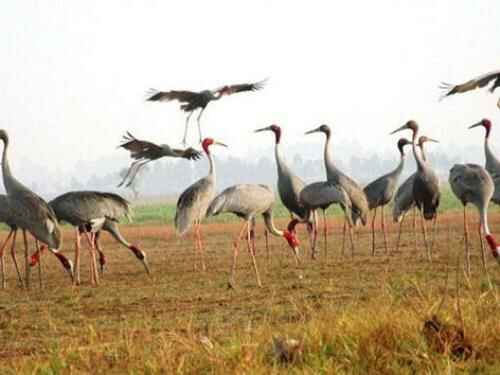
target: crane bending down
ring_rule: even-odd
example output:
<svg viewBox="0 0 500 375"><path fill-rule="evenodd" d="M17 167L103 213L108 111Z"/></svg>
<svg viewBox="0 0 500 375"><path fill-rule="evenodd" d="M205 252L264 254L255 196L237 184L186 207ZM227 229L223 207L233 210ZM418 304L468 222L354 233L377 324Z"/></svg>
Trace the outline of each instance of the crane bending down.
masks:
<svg viewBox="0 0 500 375"><path fill-rule="evenodd" d="M213 145L227 146L210 138L205 138L202 143L202 147L206 154L209 162L209 172L207 176L197 181L186 189L180 196L177 202L176 211L174 222L177 233L182 237L194 224L195 236L195 248L201 259L202 270L205 271L204 253L200 231L201 222L206 216L207 210L215 195L215 191L216 177L214 160L209 148ZM196 269L196 260L194 265Z"/></svg>
<svg viewBox="0 0 500 375"><path fill-rule="evenodd" d="M292 218L297 217L299 221L306 224L309 240L311 247L311 255L314 260L316 254L316 250L314 246L313 233L314 227L313 223L316 218L316 213L310 213L304 206L300 200L300 193L306 184L299 177L294 174L288 166L282 154L281 145L281 141L282 129L277 125L273 125L255 130L255 132L270 131L274 133L275 137L275 155L278 179L277 183L278 191L281 201L288 210Z"/></svg>
<svg viewBox="0 0 500 375"><path fill-rule="evenodd" d="M0 138L4 144L4 148L2 158L2 164L3 180L11 213L10 221L14 232L11 252L14 252L16 233L18 228L22 230L23 234L25 253L25 287L30 288L30 272L28 246L26 231L30 232L36 240L41 242L47 245L52 253L57 257L71 277L73 276L73 265L67 258L58 251L62 243L62 235L55 214L48 204L40 197L26 187L12 175L8 158L9 137L5 130L0 129ZM41 274L39 274L40 278L41 285Z"/></svg>
<svg viewBox="0 0 500 375"><path fill-rule="evenodd" d="M357 225L360 220L363 225L366 225L369 206L365 193L358 183L338 169L335 165L330 145L331 139L331 128L327 125L322 125L317 128L306 132L305 134L310 134L319 132L325 134L326 137L324 149L324 158L327 180L342 187L348 195L352 204L352 221L354 225ZM352 226L348 226L353 254L354 254L354 242L352 236ZM347 224L348 223L344 223L344 237Z"/></svg>
<svg viewBox="0 0 500 375"><path fill-rule="evenodd" d="M491 121L487 119L484 119L469 127L469 129L474 128L482 125L485 129L484 149L485 155L485 168L491 176L495 187L492 199L493 203L500 204L500 162L497 158L493 152L490 147L489 141L492 125Z"/></svg>
<svg viewBox="0 0 500 375"><path fill-rule="evenodd" d="M129 131L122 137L122 143L118 146L130 152L130 157L135 160L131 164L125 176L118 186L119 187L123 186L127 180L126 187L130 186L141 168L146 164L152 161L157 160L163 157L170 157L183 158L189 160L197 160L201 158L201 152L198 151L191 147L183 150L172 148L169 145L165 144L158 145L152 142L136 139Z"/></svg>
<svg viewBox="0 0 500 375"><path fill-rule="evenodd" d="M395 194L393 206L393 220L395 223L399 223L398 238L396 248L397 252L399 249L402 227L403 222L408 212L413 208L415 208L415 202L413 196L413 184L416 172L411 175L400 185ZM434 142L438 143L438 141L424 136L420 136L417 145L420 149L421 154L424 161L428 161L427 160L424 148L424 143L429 142ZM416 251L416 211L414 211L413 222L413 229L415 249Z"/></svg>
<svg viewBox="0 0 500 375"><path fill-rule="evenodd" d="M480 226L479 231L482 239L481 229L483 230L493 255L500 266L500 250L489 230L487 216L488 205L493 195L494 187L492 179L488 172L481 166L474 164L456 164L450 169L449 181L453 192L464 206L464 230L467 239L467 219L465 215L465 207L467 203L472 203L478 209L480 217ZM466 248L466 258L467 270L470 274L470 268L469 251L466 238L465 244ZM483 248L483 267L487 267Z"/></svg>
<svg viewBox="0 0 500 375"><path fill-rule="evenodd" d="M488 91L492 94L500 85L500 70L496 70L498 71L493 71L474 78L464 83L455 85L443 82L441 83L440 87L444 92L441 97L441 99L454 94L467 92L478 88L482 88L488 86L492 81L493 83ZM500 98L497 103L497 105L500 109Z"/></svg>
<svg viewBox="0 0 500 375"><path fill-rule="evenodd" d="M348 195L342 187L327 181L310 183L302 189L300 193L300 200L309 213L315 212L315 210L320 209L323 211L323 219L324 247L325 257L327 257L327 250L328 246L327 239L328 231L326 213L327 208L333 204L339 204L345 213L345 220L347 220L350 226L352 226L351 211L352 204ZM315 227L313 240L314 242L314 248L316 248L317 230L316 231L317 223L315 220L314 223Z"/></svg>
<svg viewBox="0 0 500 375"><path fill-rule="evenodd" d="M230 212L245 220L244 223L235 239L233 247L233 260L229 285L234 288L235 284L236 264L238 253L239 243L246 227L246 238L248 251L251 256L258 286L262 286L255 257L255 245L253 240L251 244L251 234L255 226L255 216L262 214L266 228L273 235L284 238L288 243L293 252L296 261L298 264L299 243L294 232L295 221L291 222L291 228L283 231L276 229L273 219L273 208L275 201L275 197L274 193L270 187L266 185L243 184L229 187L214 198L207 211L207 216L214 216L226 212Z"/></svg>
<svg viewBox="0 0 500 375"><path fill-rule="evenodd" d="M411 120L406 123L406 124L395 130L391 134L407 129L411 130L413 134L412 141L413 154L417 163L417 170L413 184L413 195L416 206L422 214L424 219L422 223L424 234L424 240L426 247L428 260L431 260L430 248L427 240L425 220L433 220L437 215L437 209L439 205L440 199L439 181L437 176L433 169L428 165L418 153L416 148L416 144L419 127L415 121Z"/></svg>
<svg viewBox="0 0 500 375"><path fill-rule="evenodd" d="M396 187L404 166L405 159L404 146L412 143L404 138L398 140L397 145L400 155L400 162L394 170L378 178L367 185L364 189L369 205L369 209L374 211L371 228L372 230L372 255L375 255L375 223L377 208L381 206L381 222L384 238L385 252L388 253L388 245L386 229L385 225L384 208L393 198Z"/></svg>
<svg viewBox="0 0 500 375"><path fill-rule="evenodd" d="M159 91L155 89L150 89L148 93L147 101L169 101L176 100L182 103L180 109L188 113L185 124L185 129L184 136L182 141L183 145L186 145L187 132L190 118L196 109L200 109L197 119L199 133L200 143L202 142L202 137L200 120L203 113L208 104L212 101L218 100L224 96L246 91L256 91L261 89L264 87L267 80L266 79L255 83L250 83L230 85L226 85L213 90L204 90L199 92L171 90L173 91Z"/></svg>
<svg viewBox="0 0 500 375"><path fill-rule="evenodd" d="M95 257L95 252L97 249L101 271L103 273L106 263L106 259L99 242L100 230L109 232L119 243L130 249L137 259L142 262L147 272L150 272L147 260L146 255L139 247L130 243L124 238L119 230L118 225L119 220L125 216L130 218L130 203L117 194L94 191L74 191L63 194L48 203L53 209L59 221L63 221L68 223L75 227L75 232L76 236L75 243L75 276L74 280L75 284L80 284L80 265L81 235L84 234L89 241L91 257L91 282L96 285L99 281L99 276L97 272L97 263ZM32 264L36 264L37 258L33 257Z"/></svg>

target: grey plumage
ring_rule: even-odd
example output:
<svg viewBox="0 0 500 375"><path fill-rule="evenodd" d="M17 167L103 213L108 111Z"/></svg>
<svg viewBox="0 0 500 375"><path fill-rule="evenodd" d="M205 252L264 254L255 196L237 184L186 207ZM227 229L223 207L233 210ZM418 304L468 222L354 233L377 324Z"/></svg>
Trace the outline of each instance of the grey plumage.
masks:
<svg viewBox="0 0 500 375"><path fill-rule="evenodd" d="M492 71L469 80L461 84L451 84L443 82L440 87L444 92L441 98L442 99L448 96L459 93L464 93L478 88L482 88L488 86L492 81L493 83L488 92L493 93L496 88L500 87L500 70L496 71Z"/></svg>
<svg viewBox="0 0 500 375"><path fill-rule="evenodd" d="M294 234L287 230L283 231L278 230L274 225L273 216L273 208L275 201L274 193L270 187L266 185L246 184L232 186L227 188L215 197L208 208L207 212L207 216L213 216L227 212L232 213L245 220L245 224L247 228L247 243L252 258L258 285L261 286L260 278L255 257L255 245L253 235L256 215L262 214L267 229L272 235L283 237L287 240L295 255L296 261L298 261L298 242L295 238ZM230 285L234 286L234 279L236 263L236 258L238 254L238 245L243 227L236 240L234 251Z"/></svg>
<svg viewBox="0 0 500 375"><path fill-rule="evenodd" d="M342 187L348 195L352 204L352 223L357 224L360 220L364 226L367 221L367 216L369 209L368 201L364 192L357 182L337 168L334 161L330 146L331 136L331 128L327 125L321 125L321 126L305 133L309 134L317 132L321 132L325 134L326 138L324 149L324 160L327 178L327 180Z"/></svg>
<svg viewBox="0 0 500 375"><path fill-rule="evenodd" d="M146 260L146 254L136 246L126 241L120 232L117 224L121 218L126 217L131 221L131 214L130 203L119 195L113 193L93 191L72 191L61 195L52 200L49 204L53 209L59 221L63 221L68 223L77 228L77 236L82 232L98 233L102 230L109 232L116 240L126 247L130 249L133 253L144 265L147 272L149 272L149 268ZM100 256L101 269L104 269L105 259L99 244L98 236L92 240L91 247L96 246ZM76 282L80 283L79 274L79 247L76 250ZM95 275L93 277L97 279Z"/></svg>
<svg viewBox="0 0 500 375"><path fill-rule="evenodd" d="M331 204L339 204L342 208L342 209L348 213L346 216L350 223L351 218L350 214L351 206L351 202L349 196L341 186L337 186L328 181L318 182L312 183L304 187L300 194L300 200L307 209L311 211L318 209L326 210Z"/></svg>
<svg viewBox="0 0 500 375"><path fill-rule="evenodd" d="M469 251L466 207L467 203L473 204L479 210L481 226L479 230L483 229L491 246L492 237L489 231L487 217L487 211L489 203L493 195L495 188L492 178L486 169L476 164L456 164L451 168L449 176L449 181L452 191L464 206L464 230L466 258L466 270L470 275L470 255ZM482 238L482 234L480 232L483 267L486 271L486 260ZM492 246L493 255L498 259L498 251L496 246Z"/></svg>
<svg viewBox="0 0 500 375"><path fill-rule="evenodd" d="M67 271L72 275L72 264L61 254L57 252L62 243L62 235L56 218L54 213L48 204L40 197L25 186L14 177L11 172L8 157L9 138L7 132L1 128L0 133L0 138L4 144L4 148L2 158L2 164L3 180L10 206L12 223L16 226L14 232L18 228L22 229L25 237L25 231L29 231L37 240L47 245L61 262ZM28 288L30 280L29 275L28 252L27 243L25 240L25 249L26 271L25 275L26 285Z"/></svg>
<svg viewBox="0 0 500 375"><path fill-rule="evenodd" d="M492 199L493 203L500 204L500 162L492 150L489 143L489 137L491 132L492 124L489 119L483 119L475 124L469 127L469 129L474 128L478 126L483 126L485 129L484 150L485 156L485 168L489 173L493 180L495 187Z"/></svg>
<svg viewBox="0 0 500 375"><path fill-rule="evenodd" d="M177 233L182 236L194 225L196 226L195 234L196 236L195 244L201 257L202 269L206 269L203 256L203 247L200 232L200 226L201 222L206 215L207 210L215 195L215 186L216 182L215 165L213 157L209 149L210 145L219 145L227 147L225 144L215 141L210 138L205 138L202 143L202 147L209 161L209 172L207 176L197 181L186 189L180 196L177 202L174 222Z"/></svg>

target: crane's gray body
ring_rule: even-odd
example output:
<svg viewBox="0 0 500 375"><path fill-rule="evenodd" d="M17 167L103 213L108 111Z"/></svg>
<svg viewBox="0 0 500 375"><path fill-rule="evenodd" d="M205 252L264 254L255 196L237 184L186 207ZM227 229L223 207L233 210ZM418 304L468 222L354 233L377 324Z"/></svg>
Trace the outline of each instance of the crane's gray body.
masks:
<svg viewBox="0 0 500 375"><path fill-rule="evenodd" d="M207 210L207 216L214 216L226 212L230 212L248 221L254 219L257 214L271 213L275 202L275 196L273 191L268 185L242 184L229 187L216 196L211 203Z"/></svg>
<svg viewBox="0 0 500 375"><path fill-rule="evenodd" d="M371 209L388 204L393 198L396 187L404 166L404 158L401 159L396 169L378 178L366 186L364 189L369 205L369 209Z"/></svg>
<svg viewBox="0 0 500 375"><path fill-rule="evenodd" d="M320 182L314 182L304 187L300 194L300 199L305 208L311 211L318 209L326 210L331 204L339 204L346 213L346 217L351 224L351 219L350 212L352 204L348 195L344 189L340 186L336 185L329 181L324 181Z"/></svg>
<svg viewBox="0 0 500 375"><path fill-rule="evenodd" d="M463 205L470 203L474 204L479 209L486 208L493 195L495 188L492 178L486 169L476 164L456 164L450 169L449 182L453 192Z"/></svg>
<svg viewBox="0 0 500 375"><path fill-rule="evenodd" d="M44 200L21 183L11 173L7 153L9 143L9 139L5 130L0 130L0 138L4 143L4 148L2 160L3 181L9 202L11 213L11 222L17 227L28 231L38 240L46 244L52 249L57 249L61 246L62 238L61 232L55 214L48 204Z"/></svg>
<svg viewBox="0 0 500 375"><path fill-rule="evenodd" d="M3 194L0 194L0 222L7 224L9 227L13 228L15 227L14 220L12 217L12 209L11 209L9 200L7 196Z"/></svg>
<svg viewBox="0 0 500 375"><path fill-rule="evenodd" d="M106 222L110 221L115 223L125 216L130 218L130 205L128 201L116 194L104 192L92 191L74 191L63 194L52 200L49 204L53 209L59 221L69 222L73 226L80 227L84 226L87 231L89 229L94 232L104 228ZM108 223L108 228L111 223Z"/></svg>
<svg viewBox="0 0 500 375"><path fill-rule="evenodd" d="M485 153L485 168L489 173L493 181L495 187L494 192L492 197L492 201L497 204L500 204L500 162L495 155L491 149L489 145L488 137L485 137L484 149Z"/></svg>
<svg viewBox="0 0 500 375"><path fill-rule="evenodd" d="M215 176L210 173L209 175L197 181L186 189L180 196L177 202L175 219L174 220L175 226L178 234L182 236L187 232L196 221L200 222L204 218L206 217L207 210L215 195Z"/></svg>

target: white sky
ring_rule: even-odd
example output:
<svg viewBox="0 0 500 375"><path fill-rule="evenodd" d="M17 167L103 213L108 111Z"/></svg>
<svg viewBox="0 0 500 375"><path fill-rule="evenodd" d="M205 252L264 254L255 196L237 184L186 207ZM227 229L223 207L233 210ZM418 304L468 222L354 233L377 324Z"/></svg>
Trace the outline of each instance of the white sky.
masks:
<svg viewBox="0 0 500 375"><path fill-rule="evenodd" d="M306 141L317 147L318 137L302 139L303 132L325 122L333 125L336 142L352 141L370 151L392 147L396 138L387 133L411 118L418 120L425 133L441 140L445 148L460 144L482 146L482 133L465 130L467 126L486 116L497 122L500 118L496 104L499 94L491 95L483 90L438 102L440 81L460 82L485 72L500 68L500 1L445 0L439 1L309 1L307 6L292 5L290 1L28 1L4 1L0 5L0 127L7 129L12 138L11 159L17 171L25 160L48 165L51 170L69 170L80 160L93 160L119 153L115 147L127 129L137 136L163 143L178 144L182 138L184 115L175 103L146 103L144 99L147 88L200 90L270 77L268 85L262 92L240 94L224 98L208 107L203 120L204 134L228 143L231 155L244 156L271 143L271 138L250 133L253 129L275 123L284 127L283 141L289 144ZM195 122L189 131L191 144L198 140ZM493 142L500 146L500 131L493 131Z"/></svg>

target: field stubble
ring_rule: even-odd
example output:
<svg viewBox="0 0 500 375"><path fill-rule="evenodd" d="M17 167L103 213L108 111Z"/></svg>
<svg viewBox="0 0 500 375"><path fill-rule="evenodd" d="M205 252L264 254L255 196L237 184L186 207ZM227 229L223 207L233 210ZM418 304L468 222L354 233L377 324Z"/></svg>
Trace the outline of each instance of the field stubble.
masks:
<svg viewBox="0 0 500 375"><path fill-rule="evenodd" d="M257 233L257 258L264 287L257 288L249 256L243 242L238 260L237 288L232 290L227 287L232 241L242 222L213 223L203 226L206 249L207 272L193 271L194 254L191 237L178 239L170 225L122 225L125 236L146 251L153 271L151 277L145 274L143 268L127 249L119 246L107 235L102 237L109 265L98 288L90 287L86 251L83 257L81 287L72 287L55 258L49 255L43 257L44 287L26 292L17 286L14 271L7 257L9 280L8 288L0 293L0 374L33 373L46 374L69 373L253 373L258 374L281 373L436 373L455 372L500 373L500 307L498 291L500 272L488 252L488 277L482 270L477 235L472 236L472 277L468 280L462 271L463 255L462 221L460 214L445 214L440 221L431 264L425 259L420 232L418 250L414 251L409 221L405 225L400 251L384 254L382 237L379 230L376 255L371 257L369 227L362 228L356 237L357 253L352 257L348 246L344 256L340 255L342 222L340 218L330 219L330 248L326 259L320 234L318 261L310 260L304 228L299 228L303 263L297 268L284 240L272 237L270 257L266 254L261 221ZM423 334L425 320L460 329L473 350L466 360L453 352L454 340L440 334L433 339ZM299 354L286 361L275 352L276 343L290 338L297 340ZM72 257L73 232L65 228L65 253ZM398 226L390 225L390 245L393 250ZM477 214L471 212L471 227L477 226ZM500 229L499 220L492 220L492 230Z"/></svg>

